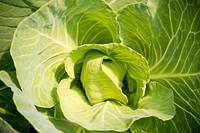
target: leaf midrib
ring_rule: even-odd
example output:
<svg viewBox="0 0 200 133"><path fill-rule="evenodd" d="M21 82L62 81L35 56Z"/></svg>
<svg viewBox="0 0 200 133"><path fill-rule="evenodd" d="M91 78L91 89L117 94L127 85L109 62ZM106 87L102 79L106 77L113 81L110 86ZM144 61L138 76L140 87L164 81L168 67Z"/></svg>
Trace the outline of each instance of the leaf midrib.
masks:
<svg viewBox="0 0 200 133"><path fill-rule="evenodd" d="M168 73L158 74L154 74L150 75L150 79L155 80L156 79L160 79L173 78L188 77L194 76L198 76L199 75L200 77L200 72L196 73Z"/></svg>
<svg viewBox="0 0 200 133"><path fill-rule="evenodd" d="M58 44L65 48L67 51L71 51L66 45L58 40L57 40L54 38L50 36L49 36L42 32L35 29L34 29L28 25L25 25L27 28L39 34L39 35L44 37L52 41L53 42Z"/></svg>

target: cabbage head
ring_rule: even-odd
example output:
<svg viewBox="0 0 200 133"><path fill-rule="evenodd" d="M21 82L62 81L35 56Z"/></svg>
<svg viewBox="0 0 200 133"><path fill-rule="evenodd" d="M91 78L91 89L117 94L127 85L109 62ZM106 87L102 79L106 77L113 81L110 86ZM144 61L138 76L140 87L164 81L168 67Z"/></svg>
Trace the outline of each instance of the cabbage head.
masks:
<svg viewBox="0 0 200 133"><path fill-rule="evenodd" d="M163 120L168 120L172 118L175 112L175 109L173 103L173 91L155 82L149 82L148 64L145 58L130 48L129 48L124 45L114 43L116 44L86 44L81 46L69 53L65 59L65 69L69 77L65 79L62 79L58 86L57 91L62 112L67 119L75 123L77 123L89 130L93 130L106 131L106 130L123 131L127 130L133 123L135 121L142 118L153 116L157 117Z"/></svg>
<svg viewBox="0 0 200 133"><path fill-rule="evenodd" d="M105 132L122 132L126 133L135 132L167 132L169 127L175 126L174 131L179 128L181 118L187 120L186 125L195 118L194 131L199 122L198 102L199 84L199 29L194 23L200 24L196 19L200 16L198 4L188 2L172 1L165 0L161 1L153 1L127 0L123 2L116 0L112 1L108 0L51 0L29 16L20 22L14 34L10 50L10 52L14 65L15 71L0 71L0 78L13 92L13 99L17 109L38 132L92 133ZM188 16L189 11L198 11L197 13L192 15L193 21L184 22ZM176 12L179 5L183 12ZM176 20L180 16L181 22ZM195 8L189 8L192 4ZM185 94L186 90L191 90ZM169 12L164 15L163 12ZM189 117L188 114L194 114Z"/></svg>

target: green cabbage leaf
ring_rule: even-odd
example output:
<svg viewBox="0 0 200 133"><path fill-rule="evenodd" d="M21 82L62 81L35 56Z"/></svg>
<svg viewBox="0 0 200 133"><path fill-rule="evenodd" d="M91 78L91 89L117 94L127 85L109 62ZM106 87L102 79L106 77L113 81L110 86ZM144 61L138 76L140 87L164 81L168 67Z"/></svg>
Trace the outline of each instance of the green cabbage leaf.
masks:
<svg viewBox="0 0 200 133"><path fill-rule="evenodd" d="M162 84L166 87L173 89L175 98L174 103L177 106L175 118L163 124L159 120L152 118L144 125L144 120L138 121L138 124L134 125L132 131L136 132L141 130L145 131L154 132L166 131L167 132L198 132L200 125L200 106L199 102L200 92L200 42L200 22L198 18L200 17L200 4L197 0L185 1L178 0L172 1L165 0L163 1L151 0L153 1L148 1L147 5L139 3L140 4L129 5L119 12L118 20L121 28L120 33L124 44L125 44L142 54L148 61L150 69L150 81L156 81ZM147 125L156 125L157 128L153 128Z"/></svg>

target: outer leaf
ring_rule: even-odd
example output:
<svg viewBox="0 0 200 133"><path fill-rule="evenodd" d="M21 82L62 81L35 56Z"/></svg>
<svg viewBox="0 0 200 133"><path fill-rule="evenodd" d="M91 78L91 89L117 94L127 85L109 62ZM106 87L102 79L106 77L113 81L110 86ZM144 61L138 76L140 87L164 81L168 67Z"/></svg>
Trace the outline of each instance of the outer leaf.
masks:
<svg viewBox="0 0 200 133"><path fill-rule="evenodd" d="M127 45L143 55L144 57L148 58L149 50L148 50L151 44L152 33L151 28L151 17L149 16L150 14L146 5L141 3L137 4L129 5L124 9L119 12L119 15L118 20L121 27L120 34L121 35L123 44Z"/></svg>
<svg viewBox="0 0 200 133"><path fill-rule="evenodd" d="M151 53L152 56L150 56L149 61L152 65L150 69L151 75L151 79L158 81L164 85L173 89L175 93L175 104L180 110L180 114L176 113L178 118L184 117L186 123L181 122L177 119L174 119L172 123L175 123L177 130L185 132L185 129L189 129L189 132L195 132L200 125L200 108L199 104L200 98L200 61L200 51L199 53L200 45L200 20L198 19L200 16L200 3L195 0L190 1L173 1L171 2L167 1L160 4L155 17L153 27L154 31L153 31L156 37L153 44L154 46L149 50L153 52L156 50L157 52L153 54ZM162 11L168 12L169 16L165 16L161 15ZM160 32L162 37L156 36ZM168 7L166 8L165 4L168 4ZM191 121L191 115L194 118ZM159 21L161 20L168 20L166 21ZM157 46L161 46L158 48Z"/></svg>
<svg viewBox="0 0 200 133"><path fill-rule="evenodd" d="M60 78L64 75L65 71L60 71L60 67L62 70L62 64L66 54L79 45L86 43L97 43L118 42L119 40L117 34L117 24L115 21L115 15L109 7L105 3L100 0L92 1L94 0L82 0L80 1L70 0L66 2L62 0L53 0L41 8L36 12L22 22L15 33L11 49L11 54L14 61L17 73L18 78L20 85L24 92L30 95L30 99L38 106L43 107L50 107L54 106L57 102L55 90L58 82ZM104 38L102 41L102 36Z"/></svg>
<svg viewBox="0 0 200 133"><path fill-rule="evenodd" d="M166 127L173 127L180 132L185 132L187 128L189 132L196 132L200 124L200 108L199 104L200 90L200 70L199 66L200 54L199 50L200 48L200 20L197 18L200 18L200 5L199 1L195 0L188 1L186 0L178 0L174 1L164 0L158 2L153 16L148 15L147 9L136 5L130 6L123 10L119 16L119 22L122 28L121 33L122 38L125 43L133 48L147 58L150 65L150 79L159 82L163 85L174 90L175 98L175 105L179 108L175 118L170 122L165 123L161 124L163 126L156 125L159 132L166 128L163 132L170 132ZM135 22L142 23L144 24L143 27L138 26L137 32L134 27L135 27ZM132 38L137 38L142 43L132 41ZM146 44L150 44L148 48L145 44L144 40L148 40ZM141 14L141 17L137 18L137 14ZM140 18L147 18L141 20ZM125 26L131 24L129 27ZM130 20L130 16L133 16ZM147 27L144 30L145 25ZM183 118L183 121L179 120ZM142 36L144 38L139 38Z"/></svg>
<svg viewBox="0 0 200 133"><path fill-rule="evenodd" d="M79 124L89 130L94 130L107 131L111 130L118 131L125 131L131 126L133 122L139 119L154 116L159 118L165 120L171 119L175 113L175 109L173 103L173 97L172 90L170 90L157 83L152 83L152 86L150 86L149 94L140 100L138 109L134 110L127 106L113 101L107 101L96 104L91 106L81 89L73 85L71 89L71 79L63 79L60 83L57 92L60 100L61 108L63 112L65 117L69 119L70 121L75 122ZM160 100L161 96L164 99Z"/></svg>
<svg viewBox="0 0 200 133"><path fill-rule="evenodd" d="M44 1L36 0L34 2L40 1L41 2L37 4L37 7L33 6L33 1L28 2L25 0L1 0L0 3L0 70L15 70L14 65L9 51L14 32L17 26L22 20L40 7L44 4ZM27 132L28 129L29 131L30 125L24 118L24 117L19 114L16 109L12 100L12 94L11 89L7 87L0 81L0 107L4 107L5 111L10 113L11 114L7 114L1 113L0 115L4 120L8 121L13 128L20 132Z"/></svg>
<svg viewBox="0 0 200 133"><path fill-rule="evenodd" d="M14 93L13 98L14 101L18 111L32 124L37 131L42 132L62 132L62 131L67 133L76 132L78 133L79 130L82 129L82 128L72 123L65 119L61 119L52 117L53 116L44 115L44 113L40 113L40 112L35 106L33 102L29 97L29 95L23 92L16 86L17 82L15 82L16 80L16 78L13 73L9 73L9 74L3 71L1 71L0 74L0 78L5 84L11 88Z"/></svg>
<svg viewBox="0 0 200 133"><path fill-rule="evenodd" d="M43 131L57 131L52 127L54 126L41 115L36 109L28 95L27 95L24 93L17 87L15 82L13 83L12 81L15 77L13 75L9 76L7 72L1 71L0 74L1 79L5 84L11 88L14 93L13 99L14 99L15 104L17 107L18 111L24 115L27 120L29 120L30 123L33 124L36 129L43 129ZM43 124L38 123L38 121L42 122Z"/></svg>
<svg viewBox="0 0 200 133"><path fill-rule="evenodd" d="M177 133L181 132L186 133L195 133L199 132L199 127L198 123L194 123L194 118L190 115L188 114L184 111L182 109L176 108L176 113L175 117L171 120L167 121L164 122L156 118L149 118L141 119L135 122L130 128L132 132L136 132L140 133L147 132L157 133L164 132ZM176 124L179 122L181 122L181 124Z"/></svg>
<svg viewBox="0 0 200 133"><path fill-rule="evenodd" d="M30 2L29 5L26 0L22 1L23 0L1 0L0 3L0 70L12 70L14 69L14 65L9 51L14 32L16 28L20 21L21 21L30 14L44 4L44 2L39 3L37 7L37 8L32 6ZM0 106L4 108L6 112L7 111L11 112L11 115L7 114L1 114L2 118L6 120L17 130L21 132L25 132L29 130L30 126L28 123L17 111L12 100L12 94L10 89L4 85L5 84L0 83L0 90L1 90L0 95ZM34 2L39 1L37 0Z"/></svg>
<svg viewBox="0 0 200 133"><path fill-rule="evenodd" d="M67 118L71 121L78 123L83 126L87 129L92 130L97 130L102 131L111 130L120 131L127 130L128 126L132 123L132 119L129 119L125 120L122 115L121 111L129 112L133 111L128 107L120 107L124 109L125 110L121 110L117 107L121 105L113 104L108 101L104 103L104 102L99 103L92 106L90 104L87 100L84 94L80 89L75 87L71 89L70 88L71 80L69 79L65 79L67 80L62 80L60 84L59 85L58 92L57 92L60 99L61 107L62 110L66 118ZM115 119L115 121L112 120ZM118 124L121 123L120 125Z"/></svg>
<svg viewBox="0 0 200 133"><path fill-rule="evenodd" d="M13 70L14 68L13 62L9 52L11 43L13 36L15 30L17 26L22 20L28 16L33 12L43 5L47 0L45 1L36 0L32 0L29 2L26 0L1 0L0 3L0 48L1 46L0 53L0 70Z"/></svg>
<svg viewBox="0 0 200 133"><path fill-rule="evenodd" d="M26 132L30 129L30 125L26 119L18 112L12 99L13 94L10 88L9 88L1 82L0 83L0 117L4 119L5 121L9 122L10 126L11 126L16 130L20 132ZM1 127L0 129L1 131Z"/></svg>
<svg viewBox="0 0 200 133"><path fill-rule="evenodd" d="M156 116L164 121L173 118L173 117L175 113L175 108L173 103L174 101L173 91L172 90L167 88L161 84L156 82L150 82L149 84L149 88L148 88L146 96L141 99L138 103L138 109L146 109L150 115Z"/></svg>
<svg viewBox="0 0 200 133"><path fill-rule="evenodd" d="M70 122L66 119L62 117L59 117L55 116L55 117L47 115L45 112L43 107L43 111L35 107L34 103L30 100L29 96L20 90L17 86L18 82L17 84L16 78L14 73L9 73L9 74L4 71L0 71L0 78L5 84L11 88L14 93L13 99L17 108L17 109L34 127L38 132L45 132L50 133L48 132L53 132L78 133L99 133L94 131L89 131L83 128L76 124ZM128 130L127 132L123 132L126 133L130 133ZM47 111L50 109L46 109ZM61 112L60 111L61 114L60 115L63 113Z"/></svg>

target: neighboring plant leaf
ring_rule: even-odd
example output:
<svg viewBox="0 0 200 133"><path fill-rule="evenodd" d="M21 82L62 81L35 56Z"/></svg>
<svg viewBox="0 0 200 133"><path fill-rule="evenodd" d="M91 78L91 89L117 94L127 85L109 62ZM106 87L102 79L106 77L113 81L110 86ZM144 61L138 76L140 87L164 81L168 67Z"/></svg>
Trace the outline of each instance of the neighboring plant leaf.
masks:
<svg viewBox="0 0 200 133"><path fill-rule="evenodd" d="M9 52L10 48L10 44L11 44L14 32L17 26L21 20L22 20L30 14L32 13L30 8L20 0L14 1L13 2L14 4L11 3L11 0L6 1L1 0L0 3L0 48L1 46L0 53L0 70L4 69L5 70L13 70L14 68L13 62ZM20 3L17 3L18 2Z"/></svg>
<svg viewBox="0 0 200 133"><path fill-rule="evenodd" d="M153 16L151 12L148 16L147 6L145 10L143 10L145 6L137 5L128 6L128 7L121 11L118 20L122 29L121 32L122 38L122 42L131 47L135 50L139 52L146 57L150 66L150 80L159 82L164 86L173 89L175 97L175 104L178 111L173 119L169 122L159 123L163 126L154 125L156 130L164 132L169 132L168 128L161 128L164 126L169 127L173 127L179 132L185 132L187 127L189 132L196 132L200 125L200 108L199 104L200 98L200 61L200 51L199 53L200 45L200 5L199 1L195 0L188 1L184 0L180 0L172 1L164 0L157 3L157 9ZM136 23L134 22L139 22L144 24L147 28L137 26L137 34L135 34L135 29ZM133 40L133 38L138 38L138 41ZM139 13L141 17L136 17ZM149 48L145 45L143 44L148 44ZM144 19L141 22L141 18L146 18ZM142 40L147 40L146 43ZM141 40L140 37L144 37ZM136 43L140 41L142 43ZM128 27L125 25L129 25Z"/></svg>
<svg viewBox="0 0 200 133"><path fill-rule="evenodd" d="M9 89L11 88L9 88L0 81L0 107L4 108L5 109L15 111L13 110L17 111L14 109L16 109L14 104L12 100L12 96L13 94L11 90Z"/></svg>
<svg viewBox="0 0 200 133"><path fill-rule="evenodd" d="M26 132L30 130L30 125L26 119L20 114L16 111L16 108L13 113L12 113L5 109L0 107L0 117L6 121L8 122L8 125L9 123L11 127L20 132ZM1 131L1 126L0 129Z"/></svg>
<svg viewBox="0 0 200 133"><path fill-rule="evenodd" d="M0 117L0 132L3 133L19 133L14 129L4 120Z"/></svg>
<svg viewBox="0 0 200 133"><path fill-rule="evenodd" d="M13 94L10 88L9 88L1 82L0 83L0 87L1 85L0 90L0 117L2 118L10 124L10 126L11 126L16 130L20 132L25 132L29 131L30 127L30 125L26 119L18 112L12 99ZM13 74L14 76L14 73Z"/></svg>

